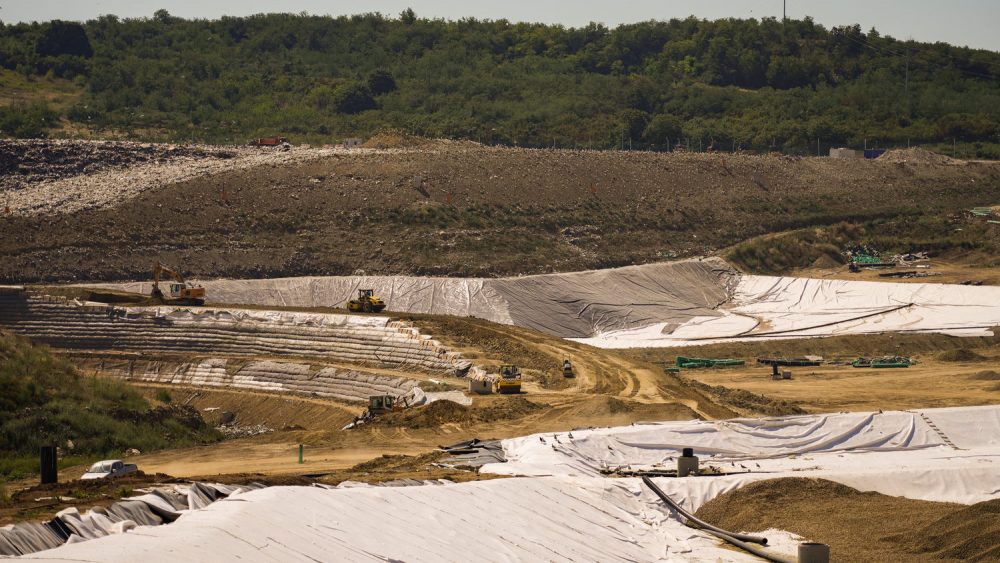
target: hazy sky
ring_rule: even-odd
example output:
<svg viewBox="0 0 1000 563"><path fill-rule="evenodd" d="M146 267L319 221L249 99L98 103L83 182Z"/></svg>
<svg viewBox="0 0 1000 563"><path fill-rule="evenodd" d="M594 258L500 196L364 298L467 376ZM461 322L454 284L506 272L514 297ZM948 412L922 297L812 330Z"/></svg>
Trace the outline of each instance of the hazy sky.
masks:
<svg viewBox="0 0 1000 563"><path fill-rule="evenodd" d="M156 9L165 8L173 15L188 18L214 18L224 15L244 15L266 12L305 12L322 15L336 15L373 12L395 15L411 6L419 16L452 19L468 17L554 23L577 27L594 20L613 27L621 23L694 15L710 19L729 17L746 18L781 17L782 0L498 0L359 0L353 1L281 0L0 0L0 19L8 23L57 19L85 20L104 14L114 14L123 17L149 17ZM788 0L788 17L799 18L809 15L826 27L858 23L866 30L875 27L884 35L929 42L942 41L954 44L1000 51L1000 0Z"/></svg>

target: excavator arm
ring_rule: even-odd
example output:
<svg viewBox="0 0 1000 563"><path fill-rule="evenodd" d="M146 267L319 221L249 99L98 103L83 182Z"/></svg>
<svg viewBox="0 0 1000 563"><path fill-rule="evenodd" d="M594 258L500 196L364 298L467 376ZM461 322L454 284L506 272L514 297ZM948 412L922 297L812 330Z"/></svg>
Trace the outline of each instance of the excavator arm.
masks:
<svg viewBox="0 0 1000 563"><path fill-rule="evenodd" d="M179 286L176 291L172 288L170 292L173 301L188 304L200 305L204 303L205 290L200 287L195 288L186 283L184 278L180 273L165 266L158 262L156 262L153 269L153 284L151 294L153 298L166 302L167 300L163 292L158 285L161 279L168 278L174 280Z"/></svg>

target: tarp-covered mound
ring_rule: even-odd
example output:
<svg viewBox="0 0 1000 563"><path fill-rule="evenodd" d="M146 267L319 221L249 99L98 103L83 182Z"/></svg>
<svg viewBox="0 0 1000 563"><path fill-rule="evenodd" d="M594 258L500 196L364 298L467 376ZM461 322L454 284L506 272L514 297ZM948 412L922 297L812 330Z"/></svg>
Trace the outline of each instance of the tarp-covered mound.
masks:
<svg viewBox="0 0 1000 563"><path fill-rule="evenodd" d="M918 283L897 283L741 275L729 302L711 314L694 318L679 326L675 323L662 321L639 328L610 331L580 341L600 347L621 348L675 346L768 338L796 338L889 332L934 332L960 336L987 336L992 334L990 328L1000 325L1000 287Z"/></svg>
<svg viewBox="0 0 1000 563"><path fill-rule="evenodd" d="M349 299L356 298L358 289L372 289L386 301L388 311L477 317L500 323L528 327L562 337L587 337L607 331L647 326L654 323L682 324L695 317L721 315L714 310L728 299L728 284L736 273L723 261L715 257L604 270L493 279L469 278L426 278L402 276L362 276L285 278L258 280L220 280L203 282L210 302L272 306L319 307L343 307ZM148 283L99 284L104 287L147 294L151 291Z"/></svg>
<svg viewBox="0 0 1000 563"><path fill-rule="evenodd" d="M534 435L502 441L506 463L484 465L481 471L511 475L599 476L605 471L676 468L676 459L685 447L692 447L703 465L737 475L696 480L698 484L685 484L685 497L691 499L693 509L716 494L720 487L732 486L732 480L754 480L784 476L823 477L855 488L918 499L970 503L996 498L1000 492L1000 473L993 462L1000 453L1000 406L986 406L869 413L816 414L774 418L715 421L680 421Z"/></svg>
<svg viewBox="0 0 1000 563"><path fill-rule="evenodd" d="M722 548L714 538L687 528L636 479L609 480L549 478L545 479L499 479L438 486L325 488L317 487L270 487L214 503L209 509L191 512L168 526L143 528L134 532L71 545L30 556L51 561L169 561L208 562L234 560L253 562L276 561L410 562L481 561L755 561L754 557Z"/></svg>

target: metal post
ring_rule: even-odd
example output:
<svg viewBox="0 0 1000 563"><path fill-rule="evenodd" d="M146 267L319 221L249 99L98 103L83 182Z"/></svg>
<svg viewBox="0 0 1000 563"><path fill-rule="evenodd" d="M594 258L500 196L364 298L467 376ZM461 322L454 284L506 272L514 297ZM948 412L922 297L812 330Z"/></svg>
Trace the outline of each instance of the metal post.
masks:
<svg viewBox="0 0 1000 563"><path fill-rule="evenodd" d="M40 464L41 484L49 484L58 482L58 471L57 450L55 446L42 446L40 449Z"/></svg>
<svg viewBox="0 0 1000 563"><path fill-rule="evenodd" d="M304 463L304 446L303 444L299 444L299 456L298 463L300 464Z"/></svg>

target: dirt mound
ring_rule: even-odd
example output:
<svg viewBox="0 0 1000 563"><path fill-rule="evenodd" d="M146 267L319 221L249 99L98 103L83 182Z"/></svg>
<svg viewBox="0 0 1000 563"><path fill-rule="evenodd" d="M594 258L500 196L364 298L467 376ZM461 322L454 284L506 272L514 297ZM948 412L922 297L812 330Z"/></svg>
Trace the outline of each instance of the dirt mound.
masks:
<svg viewBox="0 0 1000 563"><path fill-rule="evenodd" d="M427 405L375 418L373 426L405 427L410 429L433 428L449 423L464 424L484 423L521 418L550 406L532 402L522 397L510 397L512 398L497 401L484 408L467 407L448 400L435 401Z"/></svg>
<svg viewBox="0 0 1000 563"><path fill-rule="evenodd" d="M549 405L542 403L535 403L522 397L512 397L510 399L498 402L486 408L473 411L478 422L490 422L502 420L509 420L523 417L549 407Z"/></svg>
<svg viewBox="0 0 1000 563"><path fill-rule="evenodd" d="M957 349L944 352L937 355L936 359L940 361L949 362L977 362L989 360L989 359L972 350L966 349Z"/></svg>
<svg viewBox="0 0 1000 563"><path fill-rule="evenodd" d="M994 499L957 510L929 524L906 533L883 539L901 545L911 553L923 555L936 560L949 559L984 561L1000 561L1000 499Z"/></svg>
<svg viewBox="0 0 1000 563"><path fill-rule="evenodd" d="M722 386L712 386L692 379L688 379L684 382L689 386L711 395L721 404L748 412L750 414L761 414L769 416L781 416L799 414L805 414L805 410L793 403L781 400L772 399L766 396L739 389L735 389Z"/></svg>
<svg viewBox="0 0 1000 563"><path fill-rule="evenodd" d="M161 424L167 421L173 421L194 430L202 430L207 428L206 422L195 408L188 405L165 405L152 408L144 412L126 409L117 409L108 414L119 420L137 423L152 423Z"/></svg>
<svg viewBox="0 0 1000 563"><path fill-rule="evenodd" d="M976 373L973 377L973 379L987 381L1000 381L1000 372L992 370L985 370Z"/></svg>
<svg viewBox="0 0 1000 563"><path fill-rule="evenodd" d="M787 530L811 540L829 544L834 561L866 561L939 560L947 558L993 558L1000 547L1000 518L996 518L1000 502L995 500L969 507L888 496L873 492L862 492L843 485L820 479L786 478L755 482L735 491L717 497L700 508L695 515L710 523L726 529L757 532L772 528Z"/></svg>
<svg viewBox="0 0 1000 563"><path fill-rule="evenodd" d="M424 147L431 144L431 140L399 131L392 130L378 133L361 145L365 148L383 149L412 148Z"/></svg>
<svg viewBox="0 0 1000 563"><path fill-rule="evenodd" d="M920 148L889 150L876 159L880 162L895 163L911 163L922 164L951 165L963 163L961 161L936 153Z"/></svg>

